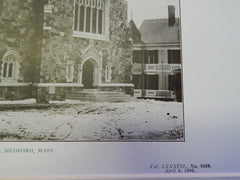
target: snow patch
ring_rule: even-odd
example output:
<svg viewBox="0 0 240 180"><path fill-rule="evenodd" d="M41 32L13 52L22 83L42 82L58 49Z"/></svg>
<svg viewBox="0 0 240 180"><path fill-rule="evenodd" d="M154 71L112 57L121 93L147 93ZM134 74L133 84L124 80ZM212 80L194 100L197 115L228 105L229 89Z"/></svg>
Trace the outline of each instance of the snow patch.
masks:
<svg viewBox="0 0 240 180"><path fill-rule="evenodd" d="M69 105L57 107L54 106L48 109L28 109L15 112L10 110L1 113L0 120L0 139L4 141L9 140L57 140L80 141L117 141L132 140L136 141L183 140L183 107L182 103L172 102L164 102L152 100L139 100L135 101L114 103L106 102L102 103L98 102L84 102L72 100L68 100L64 101L53 101L50 103L63 103ZM32 100L27 100L26 103L36 103Z"/></svg>

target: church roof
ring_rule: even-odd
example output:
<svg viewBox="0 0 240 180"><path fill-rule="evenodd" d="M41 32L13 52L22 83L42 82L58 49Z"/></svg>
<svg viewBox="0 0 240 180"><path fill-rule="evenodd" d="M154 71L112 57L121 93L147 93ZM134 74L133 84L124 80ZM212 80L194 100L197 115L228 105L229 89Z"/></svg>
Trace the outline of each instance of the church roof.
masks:
<svg viewBox="0 0 240 180"><path fill-rule="evenodd" d="M165 19L154 19L144 20L139 29L139 30L141 34L141 40L145 43L179 43L180 41L180 33L179 18L176 18L176 21L174 25L173 26L169 26L168 23L168 18L163 18Z"/></svg>

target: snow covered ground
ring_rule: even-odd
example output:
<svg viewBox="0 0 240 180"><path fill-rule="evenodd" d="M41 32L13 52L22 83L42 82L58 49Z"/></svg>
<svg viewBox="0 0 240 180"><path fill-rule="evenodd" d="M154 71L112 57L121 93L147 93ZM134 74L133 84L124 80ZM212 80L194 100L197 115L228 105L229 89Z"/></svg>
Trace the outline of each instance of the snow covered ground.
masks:
<svg viewBox="0 0 240 180"><path fill-rule="evenodd" d="M151 100L138 100L126 102L112 103L89 102L73 101L67 100L63 102L51 102L51 104L63 104L63 106L51 106L46 109L24 109L0 111L0 140L5 141L41 140L92 141L168 141L183 140L183 107L182 103L172 102L166 102ZM32 104L36 102L33 99L24 101L7 103L10 104L24 104Z"/></svg>

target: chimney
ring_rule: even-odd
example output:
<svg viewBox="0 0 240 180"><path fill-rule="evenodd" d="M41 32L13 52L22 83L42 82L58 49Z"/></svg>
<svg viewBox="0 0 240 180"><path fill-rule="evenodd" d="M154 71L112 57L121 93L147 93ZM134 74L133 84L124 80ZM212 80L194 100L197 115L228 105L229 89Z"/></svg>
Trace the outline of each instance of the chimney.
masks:
<svg viewBox="0 0 240 180"><path fill-rule="evenodd" d="M168 8L168 24L169 26L173 26L175 23L176 22L175 17L175 6L171 5L169 5Z"/></svg>

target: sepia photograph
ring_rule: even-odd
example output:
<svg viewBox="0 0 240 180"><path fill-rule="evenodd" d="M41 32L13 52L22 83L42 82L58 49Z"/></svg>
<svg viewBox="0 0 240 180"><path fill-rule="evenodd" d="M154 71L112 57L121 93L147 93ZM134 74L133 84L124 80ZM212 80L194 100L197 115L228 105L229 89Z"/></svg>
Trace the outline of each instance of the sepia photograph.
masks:
<svg viewBox="0 0 240 180"><path fill-rule="evenodd" d="M185 142L184 114L183 103L183 89L184 83L182 79L183 69L182 62L180 4L179 0L0 0L0 141L6 142L25 141L46 141L109 142Z"/></svg>
<svg viewBox="0 0 240 180"><path fill-rule="evenodd" d="M75 0L0 0L0 170L0 180L11 179L76 179L141 180L198 179L240 179L239 129L240 125L239 116L240 100L238 96L240 88L239 54L240 30L240 0L234 0Z"/></svg>

